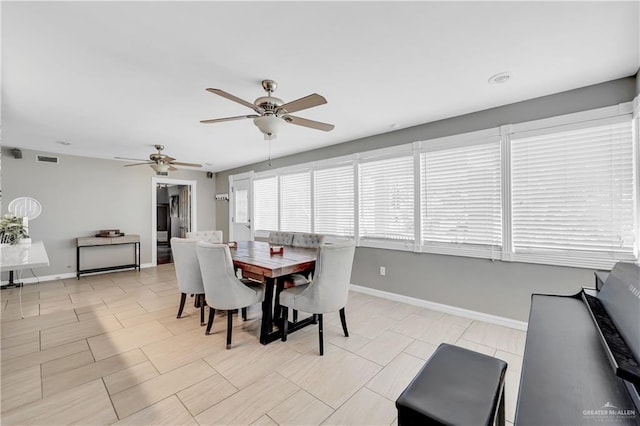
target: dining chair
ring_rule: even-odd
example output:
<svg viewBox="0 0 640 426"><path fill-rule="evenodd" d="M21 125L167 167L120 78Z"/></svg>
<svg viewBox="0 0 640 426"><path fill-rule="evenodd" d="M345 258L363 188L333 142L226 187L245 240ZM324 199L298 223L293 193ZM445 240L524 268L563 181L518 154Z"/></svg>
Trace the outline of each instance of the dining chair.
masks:
<svg viewBox="0 0 640 426"><path fill-rule="evenodd" d="M294 234L287 232L283 232L273 231L275 232L270 232L268 240L269 244L277 245L290 246L292 245Z"/></svg>
<svg viewBox="0 0 640 426"><path fill-rule="evenodd" d="M322 356L324 351L323 338L323 314L332 312L339 311L343 330L345 337L349 337L346 321L345 307L347 302L353 261L355 250L355 242L351 240L334 244L324 244L320 247L314 276L310 282L293 287L283 289L280 294L279 300L282 311L283 326L282 331L282 341L286 341L288 332L288 308L313 314L318 323L319 335L319 351Z"/></svg>
<svg viewBox="0 0 640 426"><path fill-rule="evenodd" d="M312 248L318 248L324 243L325 236L321 234L307 233L293 233L293 239L291 244L293 247Z"/></svg>
<svg viewBox="0 0 640 426"><path fill-rule="evenodd" d="M239 279L235 276L232 258L228 246L224 244L211 244L198 241L196 249L203 281L206 301L209 308L209 316L205 334L210 335L216 309L227 311L227 333L226 348L230 350L232 340L233 312L264 301L265 284L245 279Z"/></svg>
<svg viewBox="0 0 640 426"><path fill-rule="evenodd" d="M219 230L211 230L207 231L203 231L187 232L186 235L187 238L198 239L196 240L201 241L214 244L223 242L223 231Z"/></svg>
<svg viewBox="0 0 640 426"><path fill-rule="evenodd" d="M200 309L200 322L202 326L205 325L204 320L204 304L205 306L204 293L205 293L198 259L196 251L197 239L185 239L175 237L171 239L171 247L177 281L181 294L181 298L177 318L181 318L186 300L187 294L196 295L196 304Z"/></svg>

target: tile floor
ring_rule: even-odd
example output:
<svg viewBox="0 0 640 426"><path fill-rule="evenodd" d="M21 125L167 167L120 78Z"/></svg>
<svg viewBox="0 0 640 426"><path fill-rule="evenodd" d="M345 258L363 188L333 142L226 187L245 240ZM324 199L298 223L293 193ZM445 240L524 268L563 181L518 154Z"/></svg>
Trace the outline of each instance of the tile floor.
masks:
<svg viewBox="0 0 640 426"><path fill-rule="evenodd" d="M206 337L192 302L181 319L175 319L179 297L172 263L140 271L127 271L25 286L22 293L24 319L20 319L18 289L5 289L0 293L2 313L1 366L1 416L3 425L47 424L126 425L228 424L285 425L392 425L398 423L394 401L441 342L452 343L503 359L509 363L506 384L507 420L513 420L525 338L525 332L352 292L347 307L347 320L351 337L343 337L338 314L325 315L325 356L318 356L317 329L313 325L291 335L286 343L278 341L264 347L258 343L260 307L250 307L247 322L234 319L233 349L225 350L226 317L217 314L212 335Z"/></svg>

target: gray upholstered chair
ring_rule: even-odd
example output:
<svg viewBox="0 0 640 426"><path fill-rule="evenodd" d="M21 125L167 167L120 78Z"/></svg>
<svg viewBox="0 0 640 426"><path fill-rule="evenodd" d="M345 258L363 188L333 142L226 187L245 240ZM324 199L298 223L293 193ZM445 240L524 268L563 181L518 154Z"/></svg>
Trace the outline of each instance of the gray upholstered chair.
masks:
<svg viewBox="0 0 640 426"><path fill-rule="evenodd" d="M211 230L209 231L205 231L187 232L186 235L187 238L194 239L208 243L214 244L223 242L223 231L219 230Z"/></svg>
<svg viewBox="0 0 640 426"><path fill-rule="evenodd" d="M306 233L293 233L293 239L291 244L293 247L312 248L319 248L323 244L325 236L320 234Z"/></svg>
<svg viewBox="0 0 640 426"><path fill-rule="evenodd" d="M314 277L308 284L304 284L282 290L279 297L282 313L283 326L282 341L287 341L288 308L313 314L318 320L319 334L319 343L320 355L323 355L323 314L332 312L339 311L344 334L348 338L348 333L345 314L345 307L347 302L353 261L355 250L355 241L347 241L336 244L325 244L320 247Z"/></svg>
<svg viewBox="0 0 640 426"><path fill-rule="evenodd" d="M232 340L233 312L264 301L264 284L248 280L240 280L235 276L233 264L229 248L226 244L213 244L198 242L196 248L202 276L206 301L210 308L206 334L210 334L216 309L227 310L227 339L226 348L230 349Z"/></svg>
<svg viewBox="0 0 640 426"><path fill-rule="evenodd" d="M200 306L200 319L201 325L204 325L204 288L198 259L196 251L197 240L193 239L171 238L171 247L178 286L181 293L181 298L177 318L181 317L188 293L196 296L196 306Z"/></svg>
<svg viewBox="0 0 640 426"><path fill-rule="evenodd" d="M291 246L293 241L293 233L285 232L270 232L268 241L270 245L271 244L276 245Z"/></svg>

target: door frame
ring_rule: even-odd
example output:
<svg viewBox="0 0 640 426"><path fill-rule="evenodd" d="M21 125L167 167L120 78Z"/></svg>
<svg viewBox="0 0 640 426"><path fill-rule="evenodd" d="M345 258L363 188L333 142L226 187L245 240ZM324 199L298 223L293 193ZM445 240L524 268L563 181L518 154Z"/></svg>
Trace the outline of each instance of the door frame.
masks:
<svg viewBox="0 0 640 426"><path fill-rule="evenodd" d="M229 186L229 210L228 214L229 218L229 241L235 241L234 228L233 224L235 203L234 180L241 180L248 179L248 206L250 211L249 218L251 240L255 239L254 230L254 226L253 185L254 172L252 171L228 176Z"/></svg>
<svg viewBox="0 0 640 426"><path fill-rule="evenodd" d="M191 231L193 232L197 231L197 195L196 191L197 187L197 180L191 180L177 179L161 176L153 176L151 180L151 262L152 266L157 266L157 210L157 185L160 184L181 185L190 187L191 197Z"/></svg>

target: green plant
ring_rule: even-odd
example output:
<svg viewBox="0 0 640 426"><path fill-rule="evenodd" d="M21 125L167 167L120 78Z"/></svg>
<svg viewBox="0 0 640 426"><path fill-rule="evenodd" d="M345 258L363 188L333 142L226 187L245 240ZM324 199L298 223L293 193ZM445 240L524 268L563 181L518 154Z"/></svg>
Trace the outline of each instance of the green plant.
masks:
<svg viewBox="0 0 640 426"><path fill-rule="evenodd" d="M1 242L6 243L16 243L20 239L29 237L23 223L23 217L8 213L3 216L0 220L0 226Z"/></svg>

